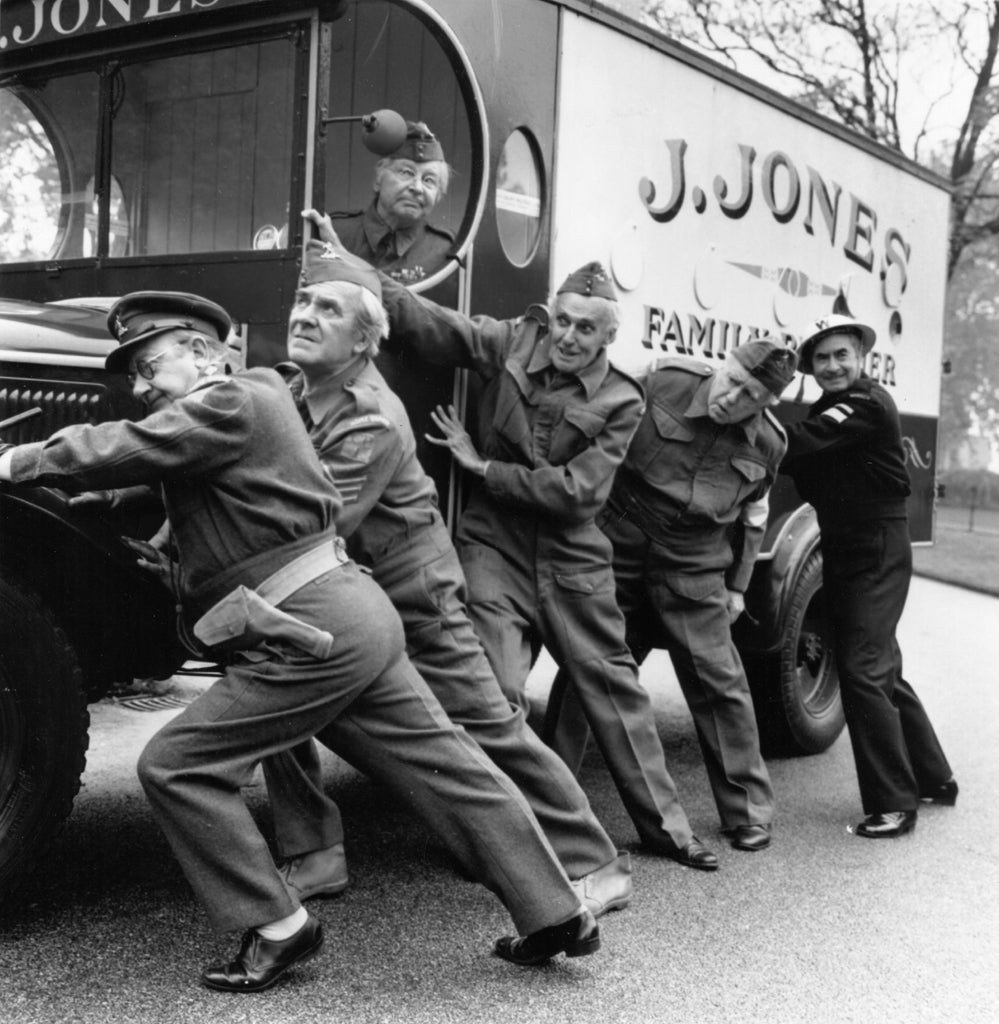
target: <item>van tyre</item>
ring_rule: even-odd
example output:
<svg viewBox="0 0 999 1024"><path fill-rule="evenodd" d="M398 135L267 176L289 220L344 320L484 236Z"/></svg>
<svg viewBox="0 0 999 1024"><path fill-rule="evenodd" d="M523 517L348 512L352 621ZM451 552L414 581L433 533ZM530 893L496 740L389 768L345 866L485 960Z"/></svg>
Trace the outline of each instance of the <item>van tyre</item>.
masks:
<svg viewBox="0 0 999 1024"><path fill-rule="evenodd" d="M773 654L749 656L745 659L764 750L769 755L796 755L821 753L830 747L842 732L845 722L830 634L822 599L822 557L820 551L812 550L797 576L787 606L781 645Z"/></svg>
<svg viewBox="0 0 999 1024"><path fill-rule="evenodd" d="M17 894L19 882L58 832L70 812L85 764L89 719L81 672L71 645L38 597L8 576L0 579L0 904Z"/></svg>

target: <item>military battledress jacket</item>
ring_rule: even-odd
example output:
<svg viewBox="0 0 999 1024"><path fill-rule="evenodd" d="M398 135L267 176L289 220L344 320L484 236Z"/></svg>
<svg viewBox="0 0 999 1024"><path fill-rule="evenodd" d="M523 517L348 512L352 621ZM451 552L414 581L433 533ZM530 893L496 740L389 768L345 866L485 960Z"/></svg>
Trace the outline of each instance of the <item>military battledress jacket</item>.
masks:
<svg viewBox="0 0 999 1024"><path fill-rule="evenodd" d="M665 570L694 574L725 571L728 590L745 591L762 541L768 513L767 495L787 445L784 430L770 411L763 411L740 424L716 424L709 418L707 400L714 372L710 366L690 358L664 359L646 379L647 409L613 488L607 514L626 516L634 521L654 543L650 558Z"/></svg>
<svg viewBox="0 0 999 1024"><path fill-rule="evenodd" d="M392 322L392 337L430 361L474 368L486 383L476 411L479 451L489 461L484 480L477 480L458 529L458 544L480 544L572 569L610 565L610 544L595 524L595 517L607 499L615 472L622 462L645 405L639 383L611 365L604 350L578 375L557 374L551 362L547 310L533 305L519 320L497 320L483 316L470 318L407 293L405 289L386 280L382 295Z"/></svg>

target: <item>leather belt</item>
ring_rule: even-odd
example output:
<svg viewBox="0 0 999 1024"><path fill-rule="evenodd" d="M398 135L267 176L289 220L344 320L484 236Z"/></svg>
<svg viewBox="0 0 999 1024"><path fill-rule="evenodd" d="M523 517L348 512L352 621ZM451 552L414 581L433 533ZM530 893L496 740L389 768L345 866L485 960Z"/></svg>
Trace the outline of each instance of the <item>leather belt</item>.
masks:
<svg viewBox="0 0 999 1024"><path fill-rule="evenodd" d="M276 607L298 590L319 577L349 561L342 538L336 537L302 554L265 579L254 589L261 598Z"/></svg>

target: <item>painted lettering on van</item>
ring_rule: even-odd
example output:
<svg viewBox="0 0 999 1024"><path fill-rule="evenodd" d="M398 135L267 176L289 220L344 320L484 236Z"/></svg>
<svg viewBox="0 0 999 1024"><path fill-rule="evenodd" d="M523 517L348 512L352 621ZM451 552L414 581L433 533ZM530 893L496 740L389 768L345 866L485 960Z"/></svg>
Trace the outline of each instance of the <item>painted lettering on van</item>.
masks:
<svg viewBox="0 0 999 1024"><path fill-rule="evenodd" d="M793 159L783 151L775 150L766 155L757 167L757 149L741 142L738 146L738 177L731 182L718 173L711 184L714 200L721 212L730 219L740 219L746 215L754 203L758 187L763 202L777 223L790 225L803 208L802 226L809 235L825 237L831 246L840 247L846 258L870 273L876 271L883 280L890 274L900 283L896 293L900 299L908 282L907 270L912 248L897 228L890 227L879 238L877 212L872 205L850 191L846 193L838 182L828 180L815 168L806 165L805 184ZM683 208L687 191L687 140L678 138L665 140L668 156L665 178L670 186L658 204L659 191L651 178L643 176L639 182L639 195L650 217L660 225L672 221ZM690 202L696 213L703 214L708 207L708 196L702 187L696 185L690 189ZM880 240L880 260L876 250Z"/></svg>
<svg viewBox="0 0 999 1024"><path fill-rule="evenodd" d="M659 355L673 355L690 356L708 361L722 361L736 346L762 336L771 337L796 350L802 341L800 335L787 332L768 331L755 326L719 318L705 317L677 310L645 305L641 345ZM893 354L873 351L866 358L865 370L869 376L886 386L896 387L896 361Z"/></svg>
<svg viewBox="0 0 999 1024"><path fill-rule="evenodd" d="M22 0L0 0L0 50L13 46L23 47L104 29L145 22L165 17L247 2L247 0L30 0L30 5Z"/></svg>

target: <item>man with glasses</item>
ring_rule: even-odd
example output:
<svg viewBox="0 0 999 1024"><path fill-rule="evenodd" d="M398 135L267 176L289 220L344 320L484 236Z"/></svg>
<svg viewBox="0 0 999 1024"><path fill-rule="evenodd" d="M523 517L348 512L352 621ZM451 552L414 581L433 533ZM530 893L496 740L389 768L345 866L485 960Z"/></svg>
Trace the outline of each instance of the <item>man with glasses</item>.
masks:
<svg viewBox="0 0 999 1024"><path fill-rule="evenodd" d="M723 828L735 849L754 852L769 846L775 798L761 753L751 694L729 627L744 610L744 598L768 516L767 496L786 446L784 431L770 410L795 373L794 352L766 338L737 346L717 369L689 358L666 358L646 378L647 408L598 522L613 544L618 603L628 623L628 645L640 664L653 647L666 647L693 718ZM571 673L565 673L555 684L544 734L572 768L578 768L588 739Z"/></svg>
<svg viewBox="0 0 999 1024"><path fill-rule="evenodd" d="M405 140L396 150L376 163L373 182L374 199L365 211L331 214L339 239L348 250L403 284L412 284L435 272L447 261L454 245L453 235L428 223L430 215L447 192L450 174L440 142L424 122L408 122Z"/></svg>
<svg viewBox="0 0 999 1024"><path fill-rule="evenodd" d="M378 777L421 812L465 870L501 897L523 937L499 939L496 954L518 964L541 963L555 955L586 956L600 947L598 927L574 890L519 792L464 733L453 725L405 655L402 622L379 587L344 555L334 525L342 500L320 464L283 379L270 368L223 374L229 318L216 303L185 293L139 292L121 298L109 313L109 328L120 344L105 360L109 371L126 373L148 414L142 420L67 427L43 442L14 446L0 453L0 480L77 488L103 488L160 481L170 529L170 552L180 563L171 571L199 642L226 665L223 676L151 739L139 758L139 778L183 870L217 930L247 929L234 960L203 971L203 984L227 992L253 992L268 988L292 966L315 955L323 944L323 929L286 887L241 794L263 757L290 749L319 733L331 749L347 748L356 767Z"/></svg>

